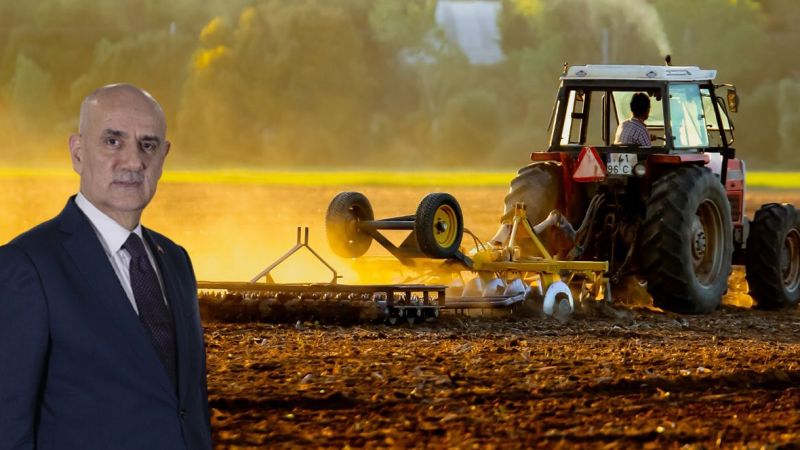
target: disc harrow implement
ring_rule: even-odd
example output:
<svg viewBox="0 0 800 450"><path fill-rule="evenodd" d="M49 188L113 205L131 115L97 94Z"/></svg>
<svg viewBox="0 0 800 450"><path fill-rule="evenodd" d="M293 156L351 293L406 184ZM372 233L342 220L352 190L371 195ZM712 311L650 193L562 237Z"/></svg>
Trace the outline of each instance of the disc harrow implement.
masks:
<svg viewBox="0 0 800 450"><path fill-rule="evenodd" d="M343 324L384 321L390 324L407 323L411 324L437 318L445 302L445 285L405 284L380 284L366 285L340 284L338 272L315 251L309 245L309 230L298 228L296 245L248 282L224 282L204 281L198 282L201 312L204 318L224 321L241 322L261 321L289 323L311 321ZM273 270L286 261L294 254L304 248L309 251L332 272L331 283L276 283L271 274ZM301 241L301 233L305 234Z"/></svg>

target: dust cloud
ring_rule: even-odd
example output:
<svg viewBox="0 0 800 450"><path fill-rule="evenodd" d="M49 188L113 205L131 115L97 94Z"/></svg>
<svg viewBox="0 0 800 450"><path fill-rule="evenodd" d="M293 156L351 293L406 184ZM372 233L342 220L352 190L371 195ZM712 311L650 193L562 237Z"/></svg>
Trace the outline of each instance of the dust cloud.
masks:
<svg viewBox="0 0 800 450"><path fill-rule="evenodd" d="M310 230L309 244L342 275L342 283L396 283L417 273L401 268L380 245L373 243L365 260L349 260L338 257L330 250L325 233L324 220L328 203L342 188L332 186L304 187L186 183L162 183L154 199L144 212L142 224L164 234L186 248L192 258L198 279L205 281L248 281L294 246L296 242L296 228L308 226ZM19 234L59 213L69 197L77 191L77 175L58 178L0 179L0 191L9 193L0 197L0 243L5 243ZM506 188L455 188L448 190L462 200L467 226L485 239L493 232ZM424 188L380 187L364 186L359 189L370 199L377 217L389 217L413 213L423 196L437 187ZM271 274L277 282L331 282L332 274L304 248ZM389 238L398 243L406 236L390 234Z"/></svg>

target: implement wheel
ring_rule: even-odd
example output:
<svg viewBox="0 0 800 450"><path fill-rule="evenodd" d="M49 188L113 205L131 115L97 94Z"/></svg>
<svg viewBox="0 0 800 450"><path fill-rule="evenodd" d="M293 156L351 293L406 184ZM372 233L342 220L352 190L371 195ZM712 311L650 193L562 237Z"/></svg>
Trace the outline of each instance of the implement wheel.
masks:
<svg viewBox="0 0 800 450"><path fill-rule="evenodd" d="M641 256L649 293L658 307L681 313L699 314L713 312L719 305L723 294L728 286L733 246L730 207L725 191L721 183L709 169L697 166L685 166L665 175L653 183L651 195L647 202L646 218L642 230Z"/></svg>
<svg viewBox="0 0 800 450"><path fill-rule="evenodd" d="M326 232L329 244L334 253L341 257L352 258L362 256L371 245L372 237L358 228L358 222L363 220L370 221L374 219L374 214L368 199L363 194L356 192L342 192L335 196L328 208L326 216Z"/></svg>
<svg viewBox="0 0 800 450"><path fill-rule="evenodd" d="M756 212L754 220L751 224L747 244L746 269L746 278L750 289L750 293L759 308L778 308L796 305L800 299L800 220L794 206L787 204L773 204L764 205Z"/></svg>
<svg viewBox="0 0 800 450"><path fill-rule="evenodd" d="M461 209L455 198L449 194L443 193L430 193L419 204L416 214L414 224L414 230L420 250L428 257L438 259L444 259L452 257L459 249L463 234L463 219Z"/></svg>

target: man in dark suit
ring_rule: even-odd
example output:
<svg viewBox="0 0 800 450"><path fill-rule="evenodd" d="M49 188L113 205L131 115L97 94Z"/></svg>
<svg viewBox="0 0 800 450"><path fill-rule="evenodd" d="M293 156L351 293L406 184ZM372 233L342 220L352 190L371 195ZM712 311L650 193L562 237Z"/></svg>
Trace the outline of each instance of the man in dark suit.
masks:
<svg viewBox="0 0 800 450"><path fill-rule="evenodd" d="M166 127L163 109L148 93L128 84L104 86L88 96L81 106L79 133L70 137L69 146L74 169L80 176L80 191L57 217L36 227L0 248L0 449L133 449L140 450L211 449L211 440L203 334L199 316L194 273L186 251L162 235L141 226L139 218L155 192L170 145L165 139Z"/></svg>

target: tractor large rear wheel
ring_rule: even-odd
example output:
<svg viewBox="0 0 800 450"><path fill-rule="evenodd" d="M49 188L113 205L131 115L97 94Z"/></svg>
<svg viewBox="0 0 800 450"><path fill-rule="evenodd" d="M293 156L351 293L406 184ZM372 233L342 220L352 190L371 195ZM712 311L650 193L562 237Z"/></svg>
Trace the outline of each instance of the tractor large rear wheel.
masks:
<svg viewBox="0 0 800 450"><path fill-rule="evenodd" d="M718 307L727 288L731 267L732 249L732 226L729 203L722 185L715 175L707 168L696 166L685 166L660 178L653 184L650 198L647 202L646 218L640 234L642 267L648 284L647 288L657 307L681 313L700 314L712 312Z"/></svg>
<svg viewBox="0 0 800 450"><path fill-rule="evenodd" d="M510 190L504 200L505 206L502 220L507 221L513 220L515 203L525 202L528 219L532 224L537 224L546 219L550 212L556 209L560 198L563 184L561 164L554 162L548 161L533 163L519 170L517 175L511 182Z"/></svg>
<svg viewBox="0 0 800 450"><path fill-rule="evenodd" d="M746 275L751 295L759 308L778 308L796 305L800 299L800 218L792 204L765 204L756 212L754 220L751 224L747 242Z"/></svg>
<svg viewBox="0 0 800 450"><path fill-rule="evenodd" d="M511 224L514 217L515 205L520 202L525 204L528 221L534 225L546 219L551 211L558 209L560 199L563 194L562 164L552 161L533 163L519 170L517 176L511 181L510 190L504 201L504 211L501 220L506 228L506 235L510 232ZM521 247L522 256L539 255L539 251L530 239L522 237L515 243ZM547 249L554 255L558 252L557 238L552 230L548 230L540 238ZM497 235L492 239L501 242L499 230Z"/></svg>

